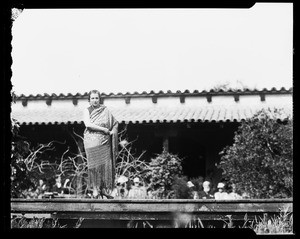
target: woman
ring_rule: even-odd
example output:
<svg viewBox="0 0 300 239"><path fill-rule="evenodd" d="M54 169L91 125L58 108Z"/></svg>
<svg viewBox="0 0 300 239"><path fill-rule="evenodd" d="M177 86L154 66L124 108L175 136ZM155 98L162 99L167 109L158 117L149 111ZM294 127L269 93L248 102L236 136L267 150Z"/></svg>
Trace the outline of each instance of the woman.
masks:
<svg viewBox="0 0 300 239"><path fill-rule="evenodd" d="M212 194L211 187L211 183L208 181L204 181L202 185L203 189L203 190L199 192L199 199L214 199L214 196Z"/></svg>
<svg viewBox="0 0 300 239"><path fill-rule="evenodd" d="M215 199L220 200L224 200L229 199L228 194L225 190L225 184L221 182L219 183L218 183L217 187L218 191L214 194Z"/></svg>
<svg viewBox="0 0 300 239"><path fill-rule="evenodd" d="M118 132L118 123L106 107L100 104L100 92L96 90L91 90L88 95L88 99L91 105L84 111L84 123L86 127L84 134L84 146L87 158L88 172L88 185L92 188L94 197L97 198L99 194L108 198L112 198L109 194L114 185L115 165L115 161L117 152Z"/></svg>

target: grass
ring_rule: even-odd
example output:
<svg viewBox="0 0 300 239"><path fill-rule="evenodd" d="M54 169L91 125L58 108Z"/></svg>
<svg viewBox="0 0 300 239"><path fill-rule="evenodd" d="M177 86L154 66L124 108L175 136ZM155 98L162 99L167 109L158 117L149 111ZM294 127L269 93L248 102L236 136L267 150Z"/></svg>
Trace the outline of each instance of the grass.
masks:
<svg viewBox="0 0 300 239"><path fill-rule="evenodd" d="M287 209L286 211L282 211L278 216L270 218L266 217L266 216L257 220L257 218L255 218L255 222L254 231L258 234L292 234L293 232L293 218L291 212L287 212Z"/></svg>
<svg viewBox="0 0 300 239"><path fill-rule="evenodd" d="M35 218L29 219L24 216L15 217L11 219L11 228L65 228L68 226L66 225L60 225L58 219L51 219L39 218ZM85 220L83 218L79 218L74 227L75 228L80 228L81 225L83 220Z"/></svg>

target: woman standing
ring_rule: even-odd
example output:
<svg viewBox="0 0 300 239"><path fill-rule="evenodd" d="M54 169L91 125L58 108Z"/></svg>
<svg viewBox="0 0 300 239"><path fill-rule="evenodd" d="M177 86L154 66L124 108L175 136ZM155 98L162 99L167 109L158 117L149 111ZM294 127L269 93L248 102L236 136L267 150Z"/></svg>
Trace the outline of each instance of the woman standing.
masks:
<svg viewBox="0 0 300 239"><path fill-rule="evenodd" d="M104 195L108 198L113 198L109 195L114 186L115 166L115 162L117 153L118 139L118 123L111 113L109 111L106 106L100 104L100 92L96 90L91 90L88 95L88 98L90 105L84 112L84 123L86 127L84 134L84 146L87 158L88 172L88 185L93 191L93 196L97 198L100 193L102 199Z"/></svg>

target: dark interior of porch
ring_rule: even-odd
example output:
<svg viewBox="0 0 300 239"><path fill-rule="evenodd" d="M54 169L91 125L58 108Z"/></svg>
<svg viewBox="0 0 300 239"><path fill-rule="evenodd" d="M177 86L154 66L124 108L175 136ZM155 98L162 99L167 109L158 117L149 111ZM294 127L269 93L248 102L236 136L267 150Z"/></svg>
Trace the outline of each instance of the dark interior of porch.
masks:
<svg viewBox="0 0 300 239"><path fill-rule="evenodd" d="M164 148L171 153L177 155L183 159L183 172L189 179L193 178L202 177L216 182L221 179L221 172L215 167L220 159L219 152L226 146L232 144L235 131L239 124L234 122L229 123L216 123L212 122L206 123L173 123L131 124L127 125L123 124L119 124L119 133L125 129L126 133L124 136L128 142L132 142L132 153L138 156L144 151L143 160L148 162L162 152ZM69 153L75 155L79 150L84 151L83 144L81 138L85 129L83 124L59 124L55 125L23 125L20 131L20 135L30 142L33 147L40 143L44 144L54 140L62 143L55 143L55 150L47 152L47 156L50 161L59 158L66 150L69 146Z"/></svg>

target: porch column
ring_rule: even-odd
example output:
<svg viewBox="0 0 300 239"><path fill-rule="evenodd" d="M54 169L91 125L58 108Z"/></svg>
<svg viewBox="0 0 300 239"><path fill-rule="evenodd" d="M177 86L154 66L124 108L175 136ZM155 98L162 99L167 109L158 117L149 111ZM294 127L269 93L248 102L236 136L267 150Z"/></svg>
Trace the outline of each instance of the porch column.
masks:
<svg viewBox="0 0 300 239"><path fill-rule="evenodd" d="M161 137L163 141L162 144L162 148L167 152L169 152L170 147L169 146L170 137L176 137L178 133L178 129L173 126L164 126L166 127L162 127L156 128L155 136L157 137Z"/></svg>
<svg viewBox="0 0 300 239"><path fill-rule="evenodd" d="M169 152L169 137L168 136L164 136L163 139L163 147L164 151Z"/></svg>

